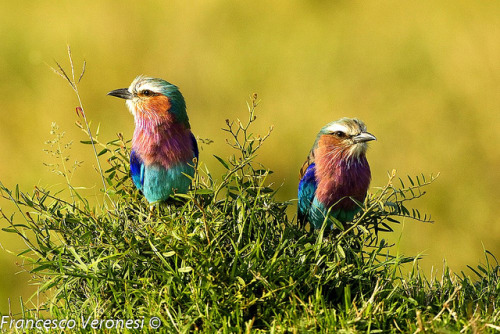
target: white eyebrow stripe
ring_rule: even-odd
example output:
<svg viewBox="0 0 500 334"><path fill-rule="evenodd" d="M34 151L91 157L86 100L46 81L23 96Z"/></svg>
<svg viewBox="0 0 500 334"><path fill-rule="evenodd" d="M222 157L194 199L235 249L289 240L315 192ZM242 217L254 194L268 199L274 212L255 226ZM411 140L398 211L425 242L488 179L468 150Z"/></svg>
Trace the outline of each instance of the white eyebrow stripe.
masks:
<svg viewBox="0 0 500 334"><path fill-rule="evenodd" d="M152 91L156 93L159 93L161 90L159 86L151 83L149 82L145 82L137 87L137 91L139 92L147 89L148 90Z"/></svg>
<svg viewBox="0 0 500 334"><path fill-rule="evenodd" d="M340 131L346 133L347 133L349 129L344 125L336 123L335 123L326 128L327 131L332 133L335 132Z"/></svg>

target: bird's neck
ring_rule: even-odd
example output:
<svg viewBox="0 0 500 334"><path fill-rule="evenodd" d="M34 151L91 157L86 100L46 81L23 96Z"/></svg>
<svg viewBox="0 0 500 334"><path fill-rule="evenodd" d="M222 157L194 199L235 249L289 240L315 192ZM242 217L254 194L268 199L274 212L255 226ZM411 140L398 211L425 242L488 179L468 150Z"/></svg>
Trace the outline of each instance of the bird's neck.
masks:
<svg viewBox="0 0 500 334"><path fill-rule="evenodd" d="M132 141L132 148L139 155L146 165L157 164L161 165L167 168L182 162L191 162L193 158L193 153L190 129L185 124L175 122L170 118L154 118L140 117L136 119L136 125Z"/></svg>
<svg viewBox="0 0 500 334"><path fill-rule="evenodd" d="M348 154L347 150L339 149L329 149L325 147L320 147L316 153L316 171L316 178L318 185L316 195L319 201L327 207L335 204L344 197L352 197L361 202L364 200L371 178L370 168L365 155L355 156ZM354 209L356 205L351 199L345 198L335 206L342 209L350 210Z"/></svg>

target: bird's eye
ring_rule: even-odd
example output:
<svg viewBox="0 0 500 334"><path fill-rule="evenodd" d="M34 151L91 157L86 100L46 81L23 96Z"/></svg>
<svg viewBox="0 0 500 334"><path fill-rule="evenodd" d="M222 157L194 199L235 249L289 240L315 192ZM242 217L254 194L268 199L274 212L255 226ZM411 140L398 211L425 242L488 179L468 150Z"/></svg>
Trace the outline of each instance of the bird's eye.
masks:
<svg viewBox="0 0 500 334"><path fill-rule="evenodd" d="M340 131L337 131L333 132L333 136L334 135L337 137L342 138L346 136L346 134L344 132Z"/></svg>
<svg viewBox="0 0 500 334"><path fill-rule="evenodd" d="M149 96L153 95L153 92L149 90L146 89L146 90L141 91L141 95L145 96Z"/></svg>

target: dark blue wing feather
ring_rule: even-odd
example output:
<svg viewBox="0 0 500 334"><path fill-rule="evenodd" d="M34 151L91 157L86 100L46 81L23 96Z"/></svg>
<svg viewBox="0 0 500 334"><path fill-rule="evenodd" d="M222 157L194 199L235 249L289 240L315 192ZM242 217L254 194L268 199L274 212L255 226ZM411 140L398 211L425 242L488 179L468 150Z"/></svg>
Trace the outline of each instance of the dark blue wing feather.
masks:
<svg viewBox="0 0 500 334"><path fill-rule="evenodd" d="M199 154L199 151L197 143L195 136L192 133L190 134L193 146L194 155L198 161Z"/></svg>
<svg viewBox="0 0 500 334"><path fill-rule="evenodd" d="M144 165L142 160L138 154L133 150L131 151L130 160L130 166L131 174L133 182L138 189L142 191L142 189L144 182Z"/></svg>
<svg viewBox="0 0 500 334"><path fill-rule="evenodd" d="M308 214L315 196L317 185L315 174L315 163L311 163L307 168L299 183L298 192L298 217L299 221L303 222L309 219Z"/></svg>

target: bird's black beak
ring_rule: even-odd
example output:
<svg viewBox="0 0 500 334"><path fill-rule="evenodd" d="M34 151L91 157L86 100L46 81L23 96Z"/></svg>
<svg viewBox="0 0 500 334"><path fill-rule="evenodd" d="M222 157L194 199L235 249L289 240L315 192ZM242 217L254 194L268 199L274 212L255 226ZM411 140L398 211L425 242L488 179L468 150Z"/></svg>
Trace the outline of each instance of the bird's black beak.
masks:
<svg viewBox="0 0 500 334"><path fill-rule="evenodd" d="M376 137L373 135L367 132L363 132L358 135L354 137L353 138L354 142L357 143L365 142L369 141L376 140Z"/></svg>
<svg viewBox="0 0 500 334"><path fill-rule="evenodd" d="M133 95L132 92L131 94L127 88L121 88L123 89L118 89L111 91L108 93L106 94L108 95L120 98L125 99L127 100L132 99Z"/></svg>

